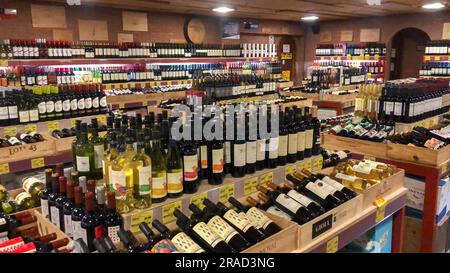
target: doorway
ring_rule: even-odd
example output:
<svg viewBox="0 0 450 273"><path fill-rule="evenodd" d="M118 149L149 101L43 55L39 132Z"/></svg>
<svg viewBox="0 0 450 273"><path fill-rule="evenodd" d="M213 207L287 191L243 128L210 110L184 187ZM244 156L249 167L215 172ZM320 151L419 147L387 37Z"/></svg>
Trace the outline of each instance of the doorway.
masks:
<svg viewBox="0 0 450 273"><path fill-rule="evenodd" d="M295 60L296 46L294 38L289 36L282 36L277 46L277 55L281 61L281 71L282 79L289 81L293 81L296 74L295 67Z"/></svg>
<svg viewBox="0 0 450 273"><path fill-rule="evenodd" d="M390 76L390 80L412 77L419 78L419 71L422 65L425 51L425 47L430 38L426 32L416 28L406 28L396 33L392 39L391 63Z"/></svg>

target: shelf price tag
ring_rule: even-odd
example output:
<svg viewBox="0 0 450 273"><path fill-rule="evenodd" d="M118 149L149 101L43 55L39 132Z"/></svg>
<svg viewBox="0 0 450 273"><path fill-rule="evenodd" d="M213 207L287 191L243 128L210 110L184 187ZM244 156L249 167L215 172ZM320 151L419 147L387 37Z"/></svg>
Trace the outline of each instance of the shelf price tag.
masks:
<svg viewBox="0 0 450 273"><path fill-rule="evenodd" d="M119 108L120 109L124 109L125 108L125 104L123 103L119 103L118 109Z"/></svg>
<svg viewBox="0 0 450 273"><path fill-rule="evenodd" d="M71 128L74 128L76 125L76 119L72 119L70 120L71 122Z"/></svg>
<svg viewBox="0 0 450 273"><path fill-rule="evenodd" d="M320 156L316 158L315 158L313 162L312 170L313 172L320 171L323 167L323 158L324 157Z"/></svg>
<svg viewBox="0 0 450 273"><path fill-rule="evenodd" d="M59 129L59 125L57 121L51 121L50 123L49 121L47 125L48 129L48 130L50 133L54 131L54 130L58 130Z"/></svg>
<svg viewBox="0 0 450 273"><path fill-rule="evenodd" d="M372 161L376 161L376 158L372 156L366 155L364 155L363 159L366 160Z"/></svg>
<svg viewBox="0 0 450 273"><path fill-rule="evenodd" d="M376 216L375 214L375 219L376 223L380 222L381 221L385 218L385 210L387 203L385 199L381 198L374 201L376 208L377 206Z"/></svg>
<svg viewBox="0 0 450 273"><path fill-rule="evenodd" d="M194 205L198 206L201 210L202 209L206 206L203 204L203 200L207 198L207 192L206 192L199 194L192 197L191 196L190 203L196 204Z"/></svg>
<svg viewBox="0 0 450 273"><path fill-rule="evenodd" d="M255 192L256 192L257 189L256 188L258 184L258 179L257 177L253 177L253 178L248 179L244 181L244 195L246 196L251 194Z"/></svg>
<svg viewBox="0 0 450 273"><path fill-rule="evenodd" d="M377 54L374 56L374 60L378 61L380 58L379 54Z"/></svg>
<svg viewBox="0 0 450 273"><path fill-rule="evenodd" d="M265 185L269 183L273 183L273 172L269 172L267 173L266 173L260 176L260 183L261 185Z"/></svg>
<svg viewBox="0 0 450 273"><path fill-rule="evenodd" d="M0 164L0 174L6 174L10 172L9 165L8 163L3 163L5 164Z"/></svg>
<svg viewBox="0 0 450 273"><path fill-rule="evenodd" d="M151 211L144 211L133 214L131 217L131 225L130 229L132 233L136 233L140 232L139 225L140 223L144 222L150 225L151 227L151 223L153 219L153 212Z"/></svg>
<svg viewBox="0 0 450 273"><path fill-rule="evenodd" d="M37 125L35 124L31 124L27 125L23 128L25 128L25 132L37 132Z"/></svg>
<svg viewBox="0 0 450 273"><path fill-rule="evenodd" d="M13 136L15 137L17 133L17 127L13 126L9 126L11 127L5 127L4 130L4 136L8 136L13 137Z"/></svg>
<svg viewBox="0 0 450 273"><path fill-rule="evenodd" d="M182 205L181 200L171 203L166 205L162 207L162 220L163 224L165 224L176 220L176 218L173 214L174 210L177 209L181 210Z"/></svg>
<svg viewBox="0 0 450 273"><path fill-rule="evenodd" d="M421 124L422 127L427 128L427 124L426 121L422 121Z"/></svg>
<svg viewBox="0 0 450 273"><path fill-rule="evenodd" d="M302 162L301 162L299 166L300 170L307 169L309 171L311 171L311 161L312 160L308 159L306 160Z"/></svg>
<svg viewBox="0 0 450 273"><path fill-rule="evenodd" d="M447 173L448 169L448 166L446 162L442 165L441 170L441 174L443 174Z"/></svg>
<svg viewBox="0 0 450 273"><path fill-rule="evenodd" d="M441 59L441 57L439 56L435 56L434 59L436 61L440 61Z"/></svg>
<svg viewBox="0 0 450 273"><path fill-rule="evenodd" d="M0 60L0 65L1 67L5 67L10 66L8 64L8 60Z"/></svg>
<svg viewBox="0 0 450 273"><path fill-rule="evenodd" d="M430 56L426 56L424 57L425 61L430 61L431 59L431 57Z"/></svg>
<svg viewBox="0 0 450 273"><path fill-rule="evenodd" d="M157 85L155 86L161 86L161 82L159 81L158 80L155 84Z"/></svg>
<svg viewBox="0 0 450 273"><path fill-rule="evenodd" d="M43 157L39 157L41 158L36 158L31 160L31 168L33 169L40 168L45 166L45 161Z"/></svg>
<svg viewBox="0 0 450 273"><path fill-rule="evenodd" d="M327 242L326 247L326 253L336 253L338 250L339 241L339 237L337 236Z"/></svg>
<svg viewBox="0 0 450 273"><path fill-rule="evenodd" d="M296 171L296 166L294 165L288 165L290 166L286 166L285 171L285 175L290 175L288 174L293 175Z"/></svg>
<svg viewBox="0 0 450 273"><path fill-rule="evenodd" d="M429 127L427 128L430 128L434 126L434 121L435 120L431 119L429 121Z"/></svg>
<svg viewBox="0 0 450 273"><path fill-rule="evenodd" d="M106 115L98 115L97 118L98 122L103 124L106 125Z"/></svg>
<svg viewBox="0 0 450 273"><path fill-rule="evenodd" d="M229 202L228 201L229 197L233 197L234 195L234 184L230 184L224 186L219 189L219 201L223 203Z"/></svg>
<svg viewBox="0 0 450 273"><path fill-rule="evenodd" d="M136 83L130 83L129 86L131 88L136 88Z"/></svg>

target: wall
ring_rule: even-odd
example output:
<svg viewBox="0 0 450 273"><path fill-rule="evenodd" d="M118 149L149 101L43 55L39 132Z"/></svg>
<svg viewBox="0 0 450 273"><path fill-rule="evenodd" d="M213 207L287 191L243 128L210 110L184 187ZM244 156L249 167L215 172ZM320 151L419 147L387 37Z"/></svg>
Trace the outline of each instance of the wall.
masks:
<svg viewBox="0 0 450 273"><path fill-rule="evenodd" d="M360 42L359 30L363 28L381 28L380 41L386 43L388 48L388 54L390 51L392 37L399 31L405 28L411 27L420 29L426 32L432 40L437 40L442 39L443 23L450 22L450 11L440 12L414 14L397 15L391 16L366 18L360 19L341 21L333 21L320 23L321 32L331 31L332 35L332 42L336 43L340 42L340 30L353 30L353 42L356 43ZM314 51L320 39L320 34L315 35L311 32L311 28L307 26L305 38L306 39L305 52L305 68L311 65L314 59Z"/></svg>

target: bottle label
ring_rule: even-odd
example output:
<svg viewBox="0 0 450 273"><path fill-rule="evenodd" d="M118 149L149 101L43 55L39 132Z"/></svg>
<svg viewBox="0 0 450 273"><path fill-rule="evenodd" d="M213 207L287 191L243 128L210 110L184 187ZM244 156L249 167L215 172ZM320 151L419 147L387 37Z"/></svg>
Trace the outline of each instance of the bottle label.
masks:
<svg viewBox="0 0 450 273"><path fill-rule="evenodd" d="M236 167L240 167L245 166L246 160L246 144L234 144L234 166Z"/></svg>
<svg viewBox="0 0 450 273"><path fill-rule="evenodd" d="M51 206L50 209L51 217L51 221L56 227L60 228L60 220L59 209L54 206Z"/></svg>
<svg viewBox="0 0 450 273"><path fill-rule="evenodd" d="M77 99L73 99L72 101L71 99L71 110L73 111L77 110L78 106L78 102Z"/></svg>
<svg viewBox="0 0 450 273"><path fill-rule="evenodd" d="M372 169L371 167L366 165L367 166L355 165L352 167L353 171L360 173L366 174L370 174L370 173Z"/></svg>
<svg viewBox="0 0 450 273"><path fill-rule="evenodd" d="M26 178L23 182L22 187L24 190L26 192L31 194L30 191L31 188L38 185L38 184L42 184L44 183L40 180L34 177L28 177L30 178ZM22 139L22 135L25 135L26 137L26 134L22 134L21 137Z"/></svg>
<svg viewBox="0 0 450 273"><path fill-rule="evenodd" d="M170 241L172 240L162 239L154 245L150 251L152 253L177 253L178 251L174 244Z"/></svg>
<svg viewBox="0 0 450 273"><path fill-rule="evenodd" d="M287 155L288 145L288 136L286 135L284 136L280 136L279 139L278 156L285 156Z"/></svg>
<svg viewBox="0 0 450 273"><path fill-rule="evenodd" d="M394 115L397 116L402 116L402 106L403 106L402 102L395 102L394 105Z"/></svg>
<svg viewBox="0 0 450 273"><path fill-rule="evenodd" d="M100 107L104 108L108 105L107 104L106 96L102 96L104 97L100 98Z"/></svg>
<svg viewBox="0 0 450 273"><path fill-rule="evenodd" d="M151 166L144 166L146 167L142 167L138 168L139 182L139 195L146 195L151 194L152 175L152 171Z"/></svg>
<svg viewBox="0 0 450 273"><path fill-rule="evenodd" d="M85 108L87 109L91 109L92 107L92 98L88 97L89 98L85 98Z"/></svg>
<svg viewBox="0 0 450 273"><path fill-rule="evenodd" d="M286 219L289 220L293 219L292 218L292 217L278 208L274 206L270 206L272 207L269 207L266 211L273 214Z"/></svg>
<svg viewBox="0 0 450 273"><path fill-rule="evenodd" d="M182 191L183 191L183 173L181 170L178 172L167 172L167 189L168 193L174 194L179 193Z"/></svg>
<svg viewBox="0 0 450 273"><path fill-rule="evenodd" d="M49 218L49 213L48 200L40 199L41 207L41 213L45 218Z"/></svg>
<svg viewBox="0 0 450 273"><path fill-rule="evenodd" d="M179 251L183 253L204 253L205 251L194 241L186 234L184 232L180 232L174 236L171 240L172 242Z"/></svg>
<svg viewBox="0 0 450 273"><path fill-rule="evenodd" d="M119 238L118 234L117 234L120 229L120 226L118 225L114 226L109 226L107 227L107 231L108 237L110 237L112 241L112 242L116 244L120 242L120 238Z"/></svg>
<svg viewBox="0 0 450 273"><path fill-rule="evenodd" d="M269 159L277 159L278 157L279 137L275 138L271 138L269 144Z"/></svg>
<svg viewBox="0 0 450 273"><path fill-rule="evenodd" d="M338 190L333 187L327 184L321 180L317 179L314 183L320 188L332 195Z"/></svg>
<svg viewBox="0 0 450 273"><path fill-rule="evenodd" d="M286 194L290 197L302 205L306 207L312 203L313 203L313 201L307 197L294 190L291 190Z"/></svg>
<svg viewBox="0 0 450 273"><path fill-rule="evenodd" d="M227 243L237 234L236 230L232 227L220 217L218 216L214 216L208 221L207 226L214 232L218 235Z"/></svg>
<svg viewBox="0 0 450 273"><path fill-rule="evenodd" d="M213 173L221 173L223 172L224 160L224 156L223 149L213 149L212 154L212 165Z"/></svg>
<svg viewBox="0 0 450 273"><path fill-rule="evenodd" d="M296 154L298 150L298 134L294 133L296 134L289 134L288 151L289 154Z"/></svg>
<svg viewBox="0 0 450 273"><path fill-rule="evenodd" d="M99 99L98 97L94 97L96 98L92 99L92 107L95 108L99 108Z"/></svg>
<svg viewBox="0 0 450 273"><path fill-rule="evenodd" d="M343 160L347 158L348 156L346 152L342 151L337 151L336 153L339 157L340 160Z"/></svg>
<svg viewBox="0 0 450 273"><path fill-rule="evenodd" d="M184 179L187 181L193 181L197 180L198 176L198 156L196 155L191 155L189 156L184 156L183 158L184 172Z"/></svg>
<svg viewBox="0 0 450 273"><path fill-rule="evenodd" d="M152 177L152 195L151 193L152 198L162 198L166 196L167 194L167 188L166 184L167 182L165 173L164 172L164 176L158 177Z"/></svg>
<svg viewBox="0 0 450 273"><path fill-rule="evenodd" d="M309 129L305 131L305 149L311 149L313 145L313 130L311 129Z"/></svg>
<svg viewBox="0 0 450 273"><path fill-rule="evenodd" d="M329 194L324 191L324 190L320 188L315 184L311 182L304 187L309 190L321 198L325 200L325 199Z"/></svg>
<svg viewBox="0 0 450 273"><path fill-rule="evenodd" d="M78 100L78 106L77 104L78 109L82 110L85 109L85 99L83 98Z"/></svg>
<svg viewBox="0 0 450 273"><path fill-rule="evenodd" d="M247 218L251 220L253 223L257 223L257 225L263 227L261 228L266 229L268 225L272 223L273 221L269 218L262 212L258 209L254 207L251 207L246 213Z"/></svg>
<svg viewBox="0 0 450 273"><path fill-rule="evenodd" d="M66 112L70 111L71 107L70 102L70 100L64 100L62 104L62 109L65 113Z"/></svg>
<svg viewBox="0 0 450 273"><path fill-rule="evenodd" d="M229 209L223 216L223 217L240 230L245 233L252 225L248 220L241 217L237 212L232 209Z"/></svg>
<svg viewBox="0 0 450 273"><path fill-rule="evenodd" d="M55 112L61 112L62 110L62 101L60 100L56 101L54 104L54 108Z"/></svg>
<svg viewBox="0 0 450 273"><path fill-rule="evenodd" d="M10 119L14 119L18 118L18 110L17 106L8 106L9 117Z"/></svg>
<svg viewBox="0 0 450 273"><path fill-rule="evenodd" d="M39 119L39 114L37 109L32 109L30 110L29 111L30 120L31 122L35 121L38 121Z"/></svg>
<svg viewBox="0 0 450 273"><path fill-rule="evenodd" d="M89 157L83 156L78 156L77 154L76 158L77 168L78 171L83 172L89 172L90 170Z"/></svg>
<svg viewBox="0 0 450 273"><path fill-rule="evenodd" d="M88 237L87 233L88 235L88 230L81 227L81 223L80 224L79 234L81 240L82 239L87 245L88 243Z"/></svg>
<svg viewBox="0 0 450 273"><path fill-rule="evenodd" d="M125 200L126 196L126 176L124 172L122 171L116 171L112 169L110 171L110 185L115 193L116 199L121 200Z"/></svg>
<svg viewBox="0 0 450 273"><path fill-rule="evenodd" d="M279 194L275 200L278 203L290 211L294 214L302 207L302 205L290 197L284 194Z"/></svg>
<svg viewBox="0 0 450 273"><path fill-rule="evenodd" d="M208 168L208 154L207 147L206 145L202 145L201 147L200 145L200 154L201 164L201 168L204 169Z"/></svg>
<svg viewBox="0 0 450 273"><path fill-rule="evenodd" d="M38 104L38 108L39 114L45 114L46 112L46 103L44 102L42 102Z"/></svg>
<svg viewBox="0 0 450 273"><path fill-rule="evenodd" d="M46 103L47 113L51 113L54 112L54 102L52 101L47 101Z"/></svg>
<svg viewBox="0 0 450 273"><path fill-rule="evenodd" d="M253 164L256 162L257 156L257 142L255 141L248 141L246 144L246 160L247 164Z"/></svg>
<svg viewBox="0 0 450 273"><path fill-rule="evenodd" d="M265 160L265 148L266 140L264 139L261 139L257 140L257 161L261 161Z"/></svg>
<svg viewBox="0 0 450 273"><path fill-rule="evenodd" d="M230 141L226 141L224 145L225 155L225 162L228 163L226 164L231 163L231 143Z"/></svg>
<svg viewBox="0 0 450 273"><path fill-rule="evenodd" d="M64 215L64 225L65 229L64 232L70 237L74 236L73 235L72 227L72 222L71 215Z"/></svg>
<svg viewBox="0 0 450 273"><path fill-rule="evenodd" d="M102 164L104 156L104 145L95 145L94 148L95 167L97 169L98 169L102 168Z"/></svg>
<svg viewBox="0 0 450 273"><path fill-rule="evenodd" d="M335 177L343 180L344 181L355 182L358 178L356 176L352 176L341 173L336 173Z"/></svg>
<svg viewBox="0 0 450 273"><path fill-rule="evenodd" d="M30 121L29 112L30 111L19 111L19 119L20 123L25 123Z"/></svg>
<svg viewBox="0 0 450 273"><path fill-rule="evenodd" d="M222 241L222 239L212 231L209 229L207 225L203 222L198 222L193 228L194 231L203 239L210 245L214 248L218 243Z"/></svg>
<svg viewBox="0 0 450 273"><path fill-rule="evenodd" d="M345 188L344 186L335 180L334 180L327 176L326 176L321 179L321 180L327 184L331 186L340 191L341 190Z"/></svg>

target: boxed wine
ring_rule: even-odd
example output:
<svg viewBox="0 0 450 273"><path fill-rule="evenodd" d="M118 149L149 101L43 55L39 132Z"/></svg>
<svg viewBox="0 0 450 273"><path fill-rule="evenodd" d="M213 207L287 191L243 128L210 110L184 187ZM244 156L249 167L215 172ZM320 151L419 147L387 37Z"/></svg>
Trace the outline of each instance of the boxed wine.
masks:
<svg viewBox="0 0 450 273"><path fill-rule="evenodd" d="M349 245L346 248L353 252L364 253L391 253L392 241L392 225L393 221L392 217L388 217L380 223L370 230L355 240Z"/></svg>

